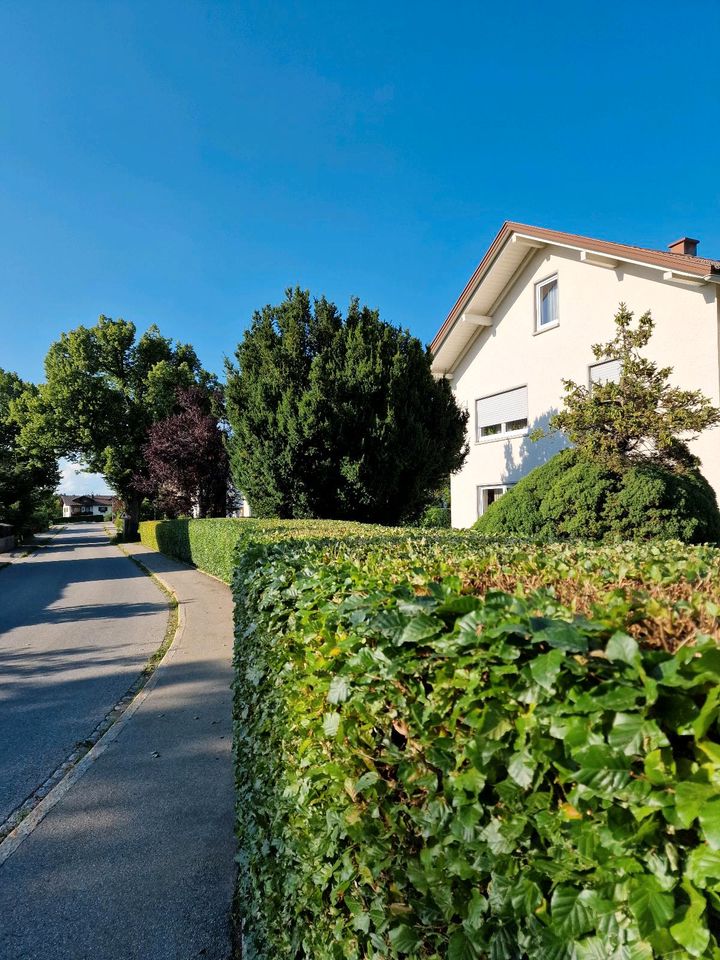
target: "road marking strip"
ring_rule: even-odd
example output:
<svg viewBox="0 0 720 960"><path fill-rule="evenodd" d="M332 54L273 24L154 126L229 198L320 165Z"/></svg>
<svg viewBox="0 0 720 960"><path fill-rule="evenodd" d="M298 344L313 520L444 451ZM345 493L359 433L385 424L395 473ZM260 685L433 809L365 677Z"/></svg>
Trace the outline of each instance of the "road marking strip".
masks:
<svg viewBox="0 0 720 960"><path fill-rule="evenodd" d="M126 708L122 714L100 738L96 743L50 791L0 844L0 867L16 851L21 844L36 828L45 817L121 733L127 723L142 704L157 683L160 667L165 665L170 656L176 653L185 630L186 623L183 605L170 585L161 577L153 573L166 590L175 597L177 604L177 625L174 637L164 656L156 665L150 677ZM121 550L124 555L132 562L132 556Z"/></svg>

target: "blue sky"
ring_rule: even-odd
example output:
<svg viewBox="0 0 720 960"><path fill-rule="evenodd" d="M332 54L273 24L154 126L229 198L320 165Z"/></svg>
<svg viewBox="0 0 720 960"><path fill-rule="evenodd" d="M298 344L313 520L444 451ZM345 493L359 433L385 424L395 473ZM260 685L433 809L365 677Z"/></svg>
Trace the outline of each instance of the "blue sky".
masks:
<svg viewBox="0 0 720 960"><path fill-rule="evenodd" d="M3 0L0 15L0 365L39 381L46 349L62 330L94 322L100 312L133 320L141 329L155 321L167 335L194 343L205 366L220 372L224 353L231 353L256 307L280 300L287 285L299 284L344 304L354 294L428 342L505 218L661 248L684 233L701 239L700 254L720 257L720 128L717 119L719 2L698 0L680 9L676 2L591 3L229 3L40 2Z"/></svg>

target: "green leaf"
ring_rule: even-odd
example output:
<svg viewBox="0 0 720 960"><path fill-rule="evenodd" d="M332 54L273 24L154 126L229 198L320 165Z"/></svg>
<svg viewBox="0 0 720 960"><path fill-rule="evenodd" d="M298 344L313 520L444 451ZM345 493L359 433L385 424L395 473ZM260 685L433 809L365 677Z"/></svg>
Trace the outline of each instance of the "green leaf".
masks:
<svg viewBox="0 0 720 960"><path fill-rule="evenodd" d="M690 899L690 904L686 909L682 920L670 927L670 932L674 939L693 957L702 957L709 943L710 933L702 917L706 907L705 899L690 883L684 882L683 887Z"/></svg>
<svg viewBox="0 0 720 960"><path fill-rule="evenodd" d="M546 690L552 692L555 687L555 681L561 670L565 657L565 653L561 650L556 649L535 658L530 664L530 671L533 678L538 684Z"/></svg>
<svg viewBox="0 0 720 960"><path fill-rule="evenodd" d="M712 850L705 844L692 850L689 855L686 866L686 877L697 887L704 889L709 878L715 881L720 880L720 851Z"/></svg>
<svg viewBox="0 0 720 960"><path fill-rule="evenodd" d="M607 941L599 937L591 937L575 943L575 948L577 960L607 960L611 955L609 951Z"/></svg>
<svg viewBox="0 0 720 960"><path fill-rule="evenodd" d="M416 644L437 635L444 627L442 622L427 615L428 614L421 613L410 620L405 627L398 641L399 644Z"/></svg>
<svg viewBox="0 0 720 960"><path fill-rule="evenodd" d="M349 687L347 682L344 677L337 675L332 678L327 696L328 703L337 704L345 701L349 694Z"/></svg>
<svg viewBox="0 0 720 960"><path fill-rule="evenodd" d="M584 784L600 795L605 796L611 796L623 790L630 783L630 761L624 756L616 753L609 747L602 745L593 745L576 751L572 754L580 767L574 776L578 783Z"/></svg>
<svg viewBox="0 0 720 960"><path fill-rule="evenodd" d="M468 594L449 598L433 610L434 615L442 617L461 616L480 608L482 606L482 602L480 598L476 596Z"/></svg>
<svg viewBox="0 0 720 960"><path fill-rule="evenodd" d="M380 778L377 772L373 771L368 771L357 780L354 786L354 792L358 794L376 783Z"/></svg>
<svg viewBox="0 0 720 960"><path fill-rule="evenodd" d="M641 661L640 649L636 641L628 635L617 631L609 640L606 647L606 654L609 660L622 662L637 668Z"/></svg>
<svg viewBox="0 0 720 960"><path fill-rule="evenodd" d="M646 937L656 931L666 929L674 914L675 906L673 895L663 891L654 877L647 876L640 880L632 881L628 901L629 907L637 922L640 935Z"/></svg>
<svg viewBox="0 0 720 960"><path fill-rule="evenodd" d="M533 633L533 642L545 642L551 647L573 653L586 653L588 649L588 640L575 625L564 622L555 622L541 630Z"/></svg>
<svg viewBox="0 0 720 960"><path fill-rule="evenodd" d="M339 713L335 712L326 713L323 718L323 730L326 736L333 738L337 735L339 729L341 717Z"/></svg>
<svg viewBox="0 0 720 960"><path fill-rule="evenodd" d="M610 745L628 755L641 753L668 745L668 740L662 733L654 721L648 720L639 714L617 713L608 736L608 741Z"/></svg>
<svg viewBox="0 0 720 960"><path fill-rule="evenodd" d="M418 946L420 942L415 930L406 924L403 924L390 930L388 935L391 942L394 947L399 953L404 954L412 953Z"/></svg>
<svg viewBox="0 0 720 960"><path fill-rule="evenodd" d="M597 919L596 903L597 897L594 891L567 886L558 886L554 892L551 901L551 913L554 929L558 932L573 938L594 929Z"/></svg>
<svg viewBox="0 0 720 960"><path fill-rule="evenodd" d="M654 955L652 947L647 941L635 941L634 943L622 945L613 956L611 960L653 960Z"/></svg>
<svg viewBox="0 0 720 960"><path fill-rule="evenodd" d="M697 739L701 739L705 734L717 717L720 710L720 685L715 685L710 691L698 716L694 721L692 725L694 733Z"/></svg>
<svg viewBox="0 0 720 960"><path fill-rule="evenodd" d="M531 754L526 750L515 753L511 758L508 765L508 773L513 780L521 787L526 788L532 784L536 764L533 760Z"/></svg>
<svg viewBox="0 0 720 960"><path fill-rule="evenodd" d="M682 781L675 787L675 806L682 827L688 828L699 814L701 809L704 805L715 792L714 788L710 784L691 781Z"/></svg>
<svg viewBox="0 0 720 960"><path fill-rule="evenodd" d="M716 795L701 806L699 813L699 819L705 839L712 850L720 850L720 797Z"/></svg>
<svg viewBox="0 0 720 960"><path fill-rule="evenodd" d="M449 943L447 956L447 960L478 960L479 953L473 943L462 930L457 930L451 937Z"/></svg>

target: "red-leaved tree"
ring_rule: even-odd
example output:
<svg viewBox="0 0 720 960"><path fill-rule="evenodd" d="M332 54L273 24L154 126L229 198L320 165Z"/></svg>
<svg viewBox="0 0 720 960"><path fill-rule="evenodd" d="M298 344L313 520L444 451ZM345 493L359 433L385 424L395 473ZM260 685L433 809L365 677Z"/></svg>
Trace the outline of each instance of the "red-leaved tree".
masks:
<svg viewBox="0 0 720 960"><path fill-rule="evenodd" d="M200 517L225 516L228 496L229 465L223 435L217 416L212 409L215 398L197 386L177 390L178 412L152 425L143 451L147 469L147 479L138 477L137 481L159 509L172 515L189 514L195 507Z"/></svg>

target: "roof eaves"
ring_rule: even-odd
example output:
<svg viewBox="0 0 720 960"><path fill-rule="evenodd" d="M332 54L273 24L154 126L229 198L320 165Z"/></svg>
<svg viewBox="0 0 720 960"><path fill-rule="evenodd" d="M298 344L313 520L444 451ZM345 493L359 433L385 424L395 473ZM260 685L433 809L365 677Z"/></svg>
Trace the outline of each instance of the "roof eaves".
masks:
<svg viewBox="0 0 720 960"><path fill-rule="evenodd" d="M430 344L431 353L436 353L481 281L483 276L507 240L515 233L549 243L581 250L585 249L643 266L651 266L715 282L720 282L720 263L710 259L601 240L506 220Z"/></svg>

